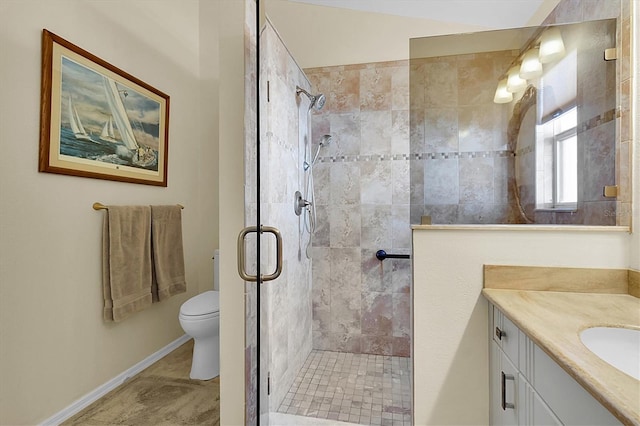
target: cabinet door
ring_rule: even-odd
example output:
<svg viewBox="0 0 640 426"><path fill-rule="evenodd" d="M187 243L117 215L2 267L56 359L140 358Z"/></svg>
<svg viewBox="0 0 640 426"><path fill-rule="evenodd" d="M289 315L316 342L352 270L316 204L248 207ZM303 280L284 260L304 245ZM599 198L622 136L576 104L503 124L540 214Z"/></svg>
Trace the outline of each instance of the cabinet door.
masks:
<svg viewBox="0 0 640 426"><path fill-rule="evenodd" d="M538 394L534 392L533 395L533 405L532 409L533 415L533 421L532 425L555 425L562 426L562 423L560 421L546 404L542 400Z"/></svg>
<svg viewBox="0 0 640 426"><path fill-rule="evenodd" d="M536 345L534 345L533 360L534 367L531 382L536 391L562 422L569 425L596 425L600 426L611 425L621 425L618 420L553 360Z"/></svg>
<svg viewBox="0 0 640 426"><path fill-rule="evenodd" d="M493 313L492 312L493 326L491 332L494 340L517 368L519 360L518 343L519 329L498 309L492 305Z"/></svg>
<svg viewBox="0 0 640 426"><path fill-rule="evenodd" d="M517 370L495 341L491 343L492 352L491 357L491 390L490 401L491 405L490 418L492 425L518 425L518 387L519 375Z"/></svg>
<svg viewBox="0 0 640 426"><path fill-rule="evenodd" d="M543 426L553 425L562 426L561 422L525 379L521 373L519 380L519 405L518 416L520 425Z"/></svg>

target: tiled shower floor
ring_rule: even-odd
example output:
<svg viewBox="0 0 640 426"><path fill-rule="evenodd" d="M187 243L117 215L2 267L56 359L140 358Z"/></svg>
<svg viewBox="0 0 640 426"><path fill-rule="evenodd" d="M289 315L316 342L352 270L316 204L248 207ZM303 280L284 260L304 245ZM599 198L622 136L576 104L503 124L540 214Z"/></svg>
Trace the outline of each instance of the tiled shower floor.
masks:
<svg viewBox="0 0 640 426"><path fill-rule="evenodd" d="M407 426L411 424L411 400L409 358L313 350L310 354L278 410L278 412L369 425Z"/></svg>

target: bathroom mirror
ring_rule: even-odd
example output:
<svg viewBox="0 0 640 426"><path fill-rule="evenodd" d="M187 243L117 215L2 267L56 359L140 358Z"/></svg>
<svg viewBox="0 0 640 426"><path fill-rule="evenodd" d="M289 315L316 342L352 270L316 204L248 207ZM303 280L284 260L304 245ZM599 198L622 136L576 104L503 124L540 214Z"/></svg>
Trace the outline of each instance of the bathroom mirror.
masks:
<svg viewBox="0 0 640 426"><path fill-rule="evenodd" d="M542 224L627 226L630 215L626 209L630 204L629 193L619 193L629 187L628 148L620 131L621 75L622 59L616 44L620 30L616 18L554 26L525 28L419 38L410 40L410 138L411 224L421 224L421 216L430 216L432 224Z"/></svg>

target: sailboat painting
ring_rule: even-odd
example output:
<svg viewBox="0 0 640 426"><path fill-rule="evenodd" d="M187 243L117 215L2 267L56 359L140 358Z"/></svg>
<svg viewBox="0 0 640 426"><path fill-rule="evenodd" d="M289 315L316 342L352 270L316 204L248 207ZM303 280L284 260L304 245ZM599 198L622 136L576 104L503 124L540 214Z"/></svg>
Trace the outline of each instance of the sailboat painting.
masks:
<svg viewBox="0 0 640 426"><path fill-rule="evenodd" d="M43 100L48 100L49 114L42 122L49 122L49 134L48 141L41 140L41 145L46 144L48 149L45 157L41 148L40 170L51 172L166 186L166 174L168 139L168 116L169 96L45 30L44 39L51 38L52 48L51 59L43 59ZM46 85L52 90L44 94ZM48 74L51 82L44 81Z"/></svg>

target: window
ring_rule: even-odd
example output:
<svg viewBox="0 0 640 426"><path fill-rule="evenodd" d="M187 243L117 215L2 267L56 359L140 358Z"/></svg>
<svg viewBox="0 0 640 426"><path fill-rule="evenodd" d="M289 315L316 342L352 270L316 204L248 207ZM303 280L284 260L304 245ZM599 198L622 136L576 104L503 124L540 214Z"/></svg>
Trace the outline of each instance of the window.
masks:
<svg viewBox="0 0 640 426"><path fill-rule="evenodd" d="M536 196L538 209L575 210L577 206L577 164L578 160L577 149L577 111L575 106L568 111L557 116L539 126L536 158L537 162L537 187Z"/></svg>
<svg viewBox="0 0 640 426"><path fill-rule="evenodd" d="M558 137L555 142L556 146L555 188L556 196L555 206L559 206L571 204L577 204L577 139L574 128L572 134L561 137Z"/></svg>

